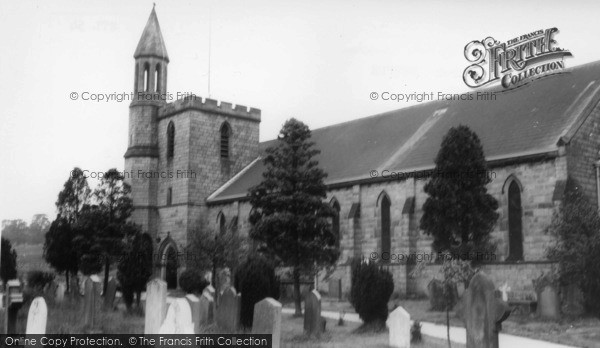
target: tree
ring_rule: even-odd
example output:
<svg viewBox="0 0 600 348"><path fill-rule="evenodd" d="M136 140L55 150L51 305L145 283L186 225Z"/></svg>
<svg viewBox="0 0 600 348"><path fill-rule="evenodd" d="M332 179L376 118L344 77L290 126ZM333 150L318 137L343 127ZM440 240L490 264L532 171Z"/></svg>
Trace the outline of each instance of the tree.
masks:
<svg viewBox="0 0 600 348"><path fill-rule="evenodd" d="M123 237L123 229L133 210L133 204L129 195L131 191L130 186L125 182L122 174L113 168L107 171L101 179L98 186L94 191L93 195L98 205L98 209L100 213L96 222L98 235L95 236L96 245L103 254L105 275L103 286L104 291L106 291L111 263L111 258L118 256L121 251L121 241Z"/></svg>
<svg viewBox="0 0 600 348"><path fill-rule="evenodd" d="M300 275L313 275L318 268L334 265L339 255L336 245L336 238L332 232L330 220L334 215L333 209L323 201L326 197L326 187L323 181L326 175L314 158L320 151L314 148L314 143L309 141L311 133L306 124L291 118L284 125L278 137L277 145L267 149L264 163L266 167L262 182L250 190L249 194L251 203L254 208L250 218L252 225L250 236L263 245L265 251L279 258L284 266L292 268L294 285L295 315L301 315Z"/></svg>
<svg viewBox="0 0 600 348"><path fill-rule="evenodd" d="M600 292L600 248L600 218L596 209L583 194L580 187L571 178L567 182L563 203L555 213L548 231L556 237L555 245L548 249L548 258L559 262L558 280L563 285L575 284L583 293L585 308L590 314L600 317L600 300L598 296Z"/></svg>
<svg viewBox="0 0 600 348"><path fill-rule="evenodd" d="M192 233L191 240L187 248L187 266L204 272L211 271L212 275L212 284L218 289L218 283L217 270L227 268L234 271L239 261L244 259L247 252L247 240L237 232L234 220L232 222L222 231L217 232L211 229L207 228L205 224L200 228ZM218 290L215 295L218 296Z"/></svg>
<svg viewBox="0 0 600 348"><path fill-rule="evenodd" d="M75 234L71 225L66 218L61 217L57 214L57 218L52 222L48 231L45 236L44 251L44 259L59 273L64 272L66 276L67 290L69 290L69 274L76 274L78 270L78 255L73 242Z"/></svg>
<svg viewBox="0 0 600 348"><path fill-rule="evenodd" d="M52 223L45 237L44 254L46 261L55 268L57 272L65 272L67 287L68 292L70 285L69 276L71 274L76 275L79 268L80 251L76 250L76 246L75 239L77 234L76 225L84 207L89 205L90 195L90 191L89 186L82 170L76 167L70 173L69 177L64 184L63 189L59 194L56 203L58 213L57 217Z"/></svg>
<svg viewBox="0 0 600 348"><path fill-rule="evenodd" d="M8 280L15 279L17 275L17 255L16 251L12 247L12 243L8 240L3 237L1 238L0 257L0 277L5 287Z"/></svg>
<svg viewBox="0 0 600 348"><path fill-rule="evenodd" d="M118 271L117 275L123 291L123 294L127 308L130 309L133 299L133 295L136 294L136 303L139 308L141 293L146 288L146 284L149 280L152 274L153 268L153 247L152 240L148 234L142 233L139 226L132 223L128 223L123 226L122 232L125 237L123 243L123 255L120 259L117 267Z"/></svg>
<svg viewBox="0 0 600 348"><path fill-rule="evenodd" d="M486 185L492 181L488 174L482 145L477 135L466 126L461 125L450 129L442 141L441 147L435 160L436 165L431 179L425 186L424 190L429 196L423 206L423 215L420 222L420 227L426 234L434 236L433 247L435 251L440 252L448 251L459 258L473 260L473 256L477 253L491 252L496 248L491 241L490 234L497 220L499 215L496 211L498 204L495 198L487 192Z"/></svg>
<svg viewBox="0 0 600 348"><path fill-rule="evenodd" d="M70 173L69 179L65 183L63 189L59 194L56 204L59 216L66 219L70 223L74 223L76 220L83 206L89 203L90 193L89 185L88 185L87 180L81 168L75 167Z"/></svg>
<svg viewBox="0 0 600 348"><path fill-rule="evenodd" d="M33 217L28 230L28 239L29 243L34 244L44 243L44 235L48 230L50 226L50 222L48 218L45 214L35 214Z"/></svg>
<svg viewBox="0 0 600 348"><path fill-rule="evenodd" d="M26 222L20 219L13 220L3 220L2 225L2 236L9 240L15 244L23 244L27 242L28 229L29 229Z"/></svg>

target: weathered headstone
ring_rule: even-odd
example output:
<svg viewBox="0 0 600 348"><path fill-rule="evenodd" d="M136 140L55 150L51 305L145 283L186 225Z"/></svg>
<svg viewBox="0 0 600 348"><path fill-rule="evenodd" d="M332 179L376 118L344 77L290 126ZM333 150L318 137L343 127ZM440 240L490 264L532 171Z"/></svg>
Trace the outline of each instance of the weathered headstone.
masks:
<svg viewBox="0 0 600 348"><path fill-rule="evenodd" d="M279 302L272 298L266 298L255 304L254 309L252 331L253 334L272 334L272 348L280 348L281 332L281 318L282 306Z"/></svg>
<svg viewBox="0 0 600 348"><path fill-rule="evenodd" d="M9 334L17 334L16 330L17 314L19 310L23 304L23 295L20 281L16 279L7 281L5 298L6 307L4 311L5 315L4 322L4 333Z"/></svg>
<svg viewBox="0 0 600 348"><path fill-rule="evenodd" d="M113 308L113 306L115 298L117 286L117 282L115 278L111 278L108 283L106 292L104 295L104 308L108 310L114 309Z"/></svg>
<svg viewBox="0 0 600 348"><path fill-rule="evenodd" d="M194 334L194 324L192 321L192 314L187 299L181 298L177 298L172 301L167 312L166 317L159 330L158 334Z"/></svg>
<svg viewBox="0 0 600 348"><path fill-rule="evenodd" d="M335 298L339 300L342 300L342 280L338 278L332 278L330 279L329 280L329 295L330 297Z"/></svg>
<svg viewBox="0 0 600 348"><path fill-rule="evenodd" d="M203 293L199 299L200 317L200 325L207 325L211 324L214 320L215 304L214 299L211 295L207 293Z"/></svg>
<svg viewBox="0 0 600 348"><path fill-rule="evenodd" d="M231 332L237 331L239 324L241 305L241 296L235 292L235 288L229 286L223 293L220 298L217 310L217 324L218 326Z"/></svg>
<svg viewBox="0 0 600 348"><path fill-rule="evenodd" d="M56 288L55 298L55 302L58 303L62 303L64 300L65 293L66 289L66 285L62 283L59 283L57 289Z"/></svg>
<svg viewBox="0 0 600 348"><path fill-rule="evenodd" d="M467 336L466 348L498 348L498 334L501 329L501 323L507 318L510 313L508 304L495 296L495 287L492 281L481 272L479 272L472 278L468 287L463 296L461 306L461 316L465 324Z"/></svg>
<svg viewBox="0 0 600 348"><path fill-rule="evenodd" d="M163 280L156 278L147 283L145 314L145 325L144 334L158 334L162 323L166 313L167 284Z"/></svg>
<svg viewBox="0 0 600 348"><path fill-rule="evenodd" d="M555 320L560 317L560 301L557 289L555 285L548 284L542 288L537 297L538 301L537 307L538 313L541 318Z"/></svg>
<svg viewBox="0 0 600 348"><path fill-rule="evenodd" d="M307 294L305 298L304 325L304 330L306 334L310 336L314 335L320 337L323 330L322 320L321 315L321 296L317 290L313 290Z"/></svg>
<svg viewBox="0 0 600 348"><path fill-rule="evenodd" d="M187 294L186 296L186 300L187 300L190 307L191 313L192 321L194 325L194 333L199 333L200 327L200 318L201 314L200 301L198 297L196 295L192 294Z"/></svg>
<svg viewBox="0 0 600 348"><path fill-rule="evenodd" d="M390 337L390 347L399 348L410 348L410 314L405 310L401 307L397 307L388 317L386 324L389 329Z"/></svg>
<svg viewBox="0 0 600 348"><path fill-rule="evenodd" d="M26 334L45 334L46 330L47 318L48 312L46 303L43 297L36 297L32 302L28 313L26 330Z"/></svg>
<svg viewBox="0 0 600 348"><path fill-rule="evenodd" d="M94 279L93 275L92 277L86 278L84 282L84 312L83 316L84 320L84 326L86 326L88 330L94 330L95 327L96 307L97 300L99 295L98 291L101 285L101 284L97 276Z"/></svg>

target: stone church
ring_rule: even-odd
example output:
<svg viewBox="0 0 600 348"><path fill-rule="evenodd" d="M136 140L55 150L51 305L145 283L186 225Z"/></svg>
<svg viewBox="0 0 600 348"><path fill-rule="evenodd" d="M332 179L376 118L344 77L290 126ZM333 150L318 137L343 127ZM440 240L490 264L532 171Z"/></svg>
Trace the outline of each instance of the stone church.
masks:
<svg viewBox="0 0 600 348"><path fill-rule="evenodd" d="M313 140L321 151L318 160L327 174L328 201L338 212L332 224L338 239L341 255L336 269L319 279L320 288L328 277L341 278L345 292L349 287L349 258L391 254L389 268L394 275L395 291L402 293L423 293L427 283L437 272L440 266L428 265L418 277L409 276L413 266L397 261L408 255L425 255L431 253L431 239L418 228L426 196L423 188L428 179L421 174L434 168L434 161L443 137L452 126L467 125L481 138L492 180L487 189L499 202L499 219L492 234L499 248L483 267L497 284L507 283L514 291L532 291L531 280L556 266L545 258L546 248L553 243L553 237L545 232L561 199L567 178L572 178L596 208L599 200L600 101L600 62L594 62L545 77L513 90L492 90L497 97L486 101L478 100L435 101L313 130ZM261 156L275 141L259 142L261 110L193 96L168 103L163 96L167 93L167 71L169 59L154 8L134 53L135 63L134 89L136 97L129 107L129 145L124 156L135 209L132 219L155 239L158 255L181 255L191 235L200 228L220 229L232 225L240 233L248 233L250 207L247 195L249 188L259 183L264 169ZM171 286L176 286L178 273L184 266L163 261L158 269Z"/></svg>

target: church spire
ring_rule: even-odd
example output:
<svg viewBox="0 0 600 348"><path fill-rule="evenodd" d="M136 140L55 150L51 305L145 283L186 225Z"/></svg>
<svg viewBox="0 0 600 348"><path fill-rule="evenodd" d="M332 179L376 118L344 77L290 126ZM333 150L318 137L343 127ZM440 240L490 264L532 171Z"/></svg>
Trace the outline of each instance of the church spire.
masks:
<svg viewBox="0 0 600 348"><path fill-rule="evenodd" d="M154 57L166 60L168 62L169 60L165 44L162 35L156 13L154 6L147 22L137 47L134 54L134 58L145 57Z"/></svg>

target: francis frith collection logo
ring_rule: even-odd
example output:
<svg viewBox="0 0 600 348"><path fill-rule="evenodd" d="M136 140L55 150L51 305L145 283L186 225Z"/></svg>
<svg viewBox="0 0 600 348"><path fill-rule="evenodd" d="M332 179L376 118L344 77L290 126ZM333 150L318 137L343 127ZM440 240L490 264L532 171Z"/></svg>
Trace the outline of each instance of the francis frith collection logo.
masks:
<svg viewBox="0 0 600 348"><path fill-rule="evenodd" d="M557 43L553 37L558 31L557 27L544 30L538 30L515 38L502 43L490 37L480 41L473 41L465 46L464 54L466 59L473 64L464 69L463 81L470 87L479 87L493 83L500 83L505 88L520 86L526 81L552 73L558 72L564 68L564 58L572 56L569 51L557 47Z"/></svg>

